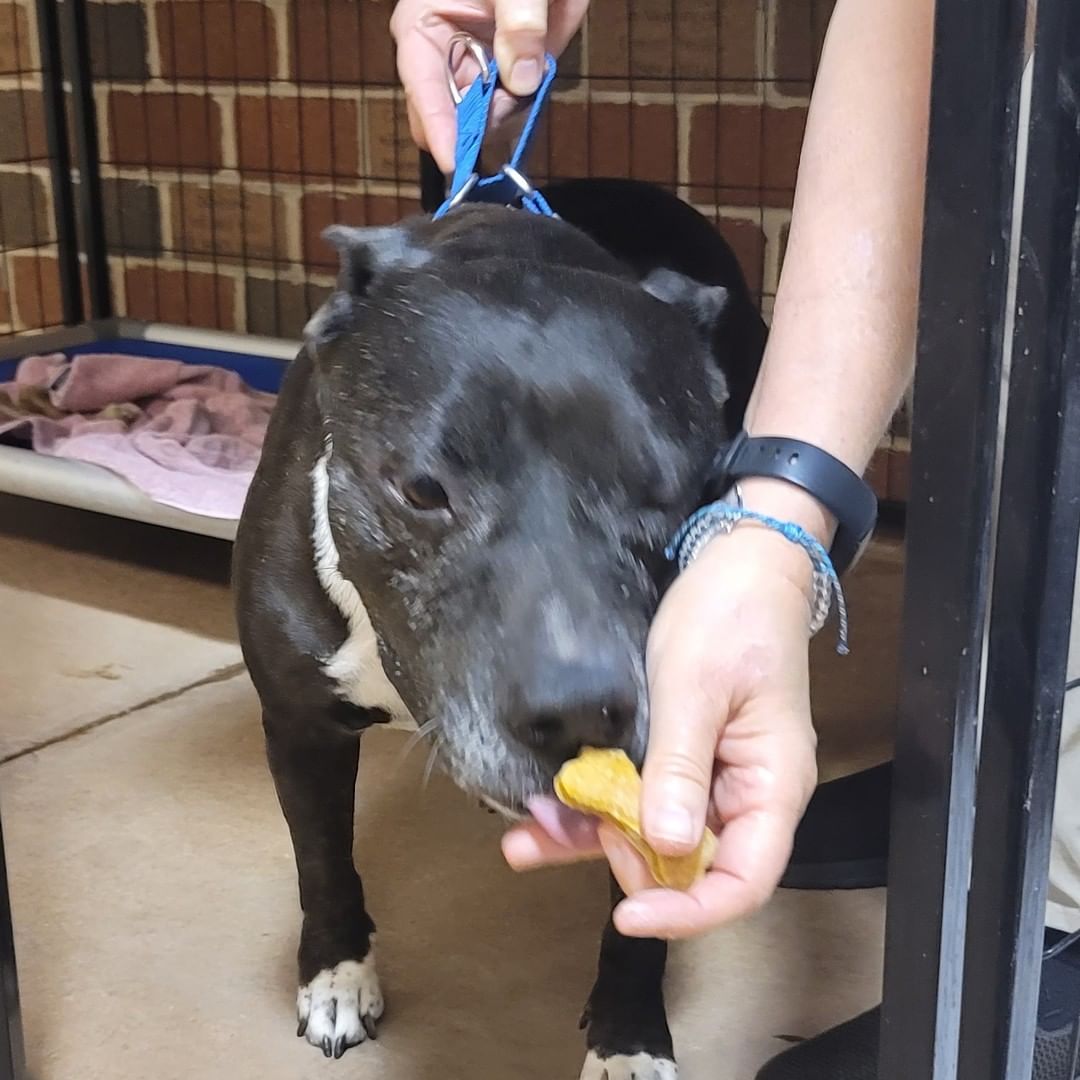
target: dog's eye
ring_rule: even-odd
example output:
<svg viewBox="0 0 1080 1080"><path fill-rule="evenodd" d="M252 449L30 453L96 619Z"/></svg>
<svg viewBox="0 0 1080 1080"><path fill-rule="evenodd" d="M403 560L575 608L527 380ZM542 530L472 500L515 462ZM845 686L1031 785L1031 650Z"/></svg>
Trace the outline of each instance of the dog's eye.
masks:
<svg viewBox="0 0 1080 1080"><path fill-rule="evenodd" d="M405 500L416 509L429 511L449 509L449 496L441 483L430 475L422 474L413 477L403 483L401 487L401 493Z"/></svg>

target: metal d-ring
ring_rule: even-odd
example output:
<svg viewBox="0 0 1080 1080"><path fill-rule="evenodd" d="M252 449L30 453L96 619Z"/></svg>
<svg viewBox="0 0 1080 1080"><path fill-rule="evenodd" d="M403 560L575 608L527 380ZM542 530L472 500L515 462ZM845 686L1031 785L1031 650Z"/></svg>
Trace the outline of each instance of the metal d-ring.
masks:
<svg viewBox="0 0 1080 1080"><path fill-rule="evenodd" d="M523 196L528 196L534 194L535 190L531 183L513 166L506 164L501 171L506 176L513 182Z"/></svg>
<svg viewBox="0 0 1080 1080"><path fill-rule="evenodd" d="M461 187L449 200L447 204L447 210L452 209L464 202L465 200L479 181L479 174L474 171Z"/></svg>
<svg viewBox="0 0 1080 1080"><path fill-rule="evenodd" d="M457 85L455 76L457 64L461 58L455 56L458 45L464 46L465 52L470 53L478 64L485 85L491 78L491 66L484 46L471 35L464 32L457 32L450 41L447 61L448 65L448 85L455 106L460 106L464 96Z"/></svg>

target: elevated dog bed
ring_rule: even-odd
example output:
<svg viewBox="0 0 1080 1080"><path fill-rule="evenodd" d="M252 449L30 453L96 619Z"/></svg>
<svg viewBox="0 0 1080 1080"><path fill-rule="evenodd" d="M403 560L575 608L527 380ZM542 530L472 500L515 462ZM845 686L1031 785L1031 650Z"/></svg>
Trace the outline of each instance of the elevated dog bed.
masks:
<svg viewBox="0 0 1080 1080"><path fill-rule="evenodd" d="M111 320L14 339L0 344L0 383L13 381L19 363L27 356L60 353L70 359L90 353L165 359L193 365L207 365L236 373L253 390L276 394L287 363L295 353L298 345L287 341L123 320ZM156 501L115 472L86 462L36 452L20 446L0 445L0 492L27 497L200 534L230 539L235 535L236 519L188 512Z"/></svg>

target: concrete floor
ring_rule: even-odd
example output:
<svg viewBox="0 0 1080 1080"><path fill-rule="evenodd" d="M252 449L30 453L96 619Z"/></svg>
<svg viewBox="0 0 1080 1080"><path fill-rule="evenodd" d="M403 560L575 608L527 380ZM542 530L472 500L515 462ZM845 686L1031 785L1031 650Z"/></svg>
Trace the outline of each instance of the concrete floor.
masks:
<svg viewBox="0 0 1080 1080"><path fill-rule="evenodd" d="M226 581L227 545L16 500L0 498L0 787L29 1063L33 1080L375 1080L576 1080L583 1053L576 1021L591 980L606 891L603 872L595 865L517 877L501 864L497 824L438 776L422 787L423 754L405 757L403 735L376 732L365 744L358 808L358 854L380 930L380 968L389 1003L379 1040L330 1063L295 1037L293 963L299 921L290 848L262 755L257 705L233 636ZM867 894L782 894L754 919L673 951L668 1002L685 1080L751 1080L759 1063L785 1045L782 1036L811 1034L877 1000L884 896ZM886 757L894 694L901 563L896 547L878 546L850 586L853 656L829 656L829 631L816 644L815 695L826 776Z"/></svg>

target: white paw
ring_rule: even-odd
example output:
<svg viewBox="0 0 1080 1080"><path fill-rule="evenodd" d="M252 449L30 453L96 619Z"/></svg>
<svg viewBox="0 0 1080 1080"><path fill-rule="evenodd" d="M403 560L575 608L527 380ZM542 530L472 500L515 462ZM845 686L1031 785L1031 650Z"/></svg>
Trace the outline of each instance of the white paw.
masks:
<svg viewBox="0 0 1080 1080"><path fill-rule="evenodd" d="M595 1050L591 1050L588 1054L579 1080L677 1080L678 1070L674 1061L644 1053L629 1055L617 1055L601 1058Z"/></svg>
<svg viewBox="0 0 1080 1080"><path fill-rule="evenodd" d="M305 1037L309 1043L320 1048L326 1057L340 1058L347 1049L375 1037L376 1023L383 1013L384 1005L375 965L374 943L363 961L345 961L330 969L325 969L298 991L297 1006L299 1025L298 1034Z"/></svg>

